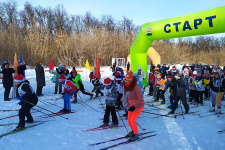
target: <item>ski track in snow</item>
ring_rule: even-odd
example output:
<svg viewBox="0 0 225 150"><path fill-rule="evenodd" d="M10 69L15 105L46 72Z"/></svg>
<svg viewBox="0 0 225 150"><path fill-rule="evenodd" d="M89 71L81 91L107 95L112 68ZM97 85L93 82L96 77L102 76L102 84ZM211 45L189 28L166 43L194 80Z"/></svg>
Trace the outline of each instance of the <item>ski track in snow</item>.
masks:
<svg viewBox="0 0 225 150"><path fill-rule="evenodd" d="M23 131L9 135L0 138L0 150L69 150L73 149L80 150L95 150L109 146L127 140L123 139L117 141L107 142L106 143L94 146L90 146L89 144L100 142L123 136L128 133L124 127L114 129L110 129L98 131L89 131L85 132L81 131L84 130L97 127L101 125L103 120L100 119L104 117L104 111L98 99L89 100L90 97L78 92L82 100L89 105L100 112L97 112L84 104L84 106L78 103L71 105L72 110L77 112L71 114L61 115L64 117L68 117L68 120L58 116L46 118L37 117L45 114L32 110L32 115L36 121L47 120L52 120L45 123ZM197 114L201 114L202 116L211 114L213 113L207 113L210 108L209 101L204 101L205 105L197 108L190 108L190 111L200 111L194 115L192 114L184 115L184 120L181 115L176 118L162 117L152 119L152 117L156 117L157 115L142 113L143 118L138 118L137 122L141 127L147 129L144 131L139 128L139 132L156 131L156 132L150 134L157 134L157 136L151 137L138 142L135 142L113 148L111 149L120 150L186 150L225 150L225 133L219 133L216 131L225 129L225 114L208 116L200 118ZM61 96L58 94L54 96L54 85L50 80L52 76L46 72L46 85L43 89L44 96L39 98L48 102L50 102L45 104L41 102L38 103L39 106L54 112L58 112L61 108L48 104L51 103L61 107L63 106L63 99L53 100ZM0 95L2 98L0 102L0 110L7 109L13 110L21 108L20 107L17 100L12 100L8 102L3 102L4 89L1 83L0 85ZM76 69L79 70L83 69L85 71L80 73L86 90L91 91L93 87L88 78L89 72L82 68ZM36 90L36 82L34 69L30 69L26 71L26 77L31 83L32 87ZM145 111L161 114L166 114L167 112L163 110L156 109L145 104ZM113 79L113 77L109 67L104 67L100 70L104 70L101 81L106 77ZM13 115L17 115L18 111L0 111L0 118L2 118ZM13 130L17 125L10 125L8 126L0 126L0 134ZM0 120L0 124L7 123L14 123L19 121L18 116L6 119ZM169 104L169 100L166 94L167 105L156 106L165 109ZM51 113L34 106L34 108L48 114ZM127 121L124 118L124 122L129 131L130 131ZM148 101L153 98L145 96L144 100ZM119 125L123 125L118 114ZM176 111L177 114L181 112L180 106ZM125 113L121 109L119 112L121 116ZM104 97L101 97L101 102L104 103ZM145 95L148 93L148 87L145 91ZM183 66L177 65L178 69ZM222 106L222 111L224 111L224 106ZM11 91L10 98L12 94L12 89ZM158 104L157 102L152 104Z"/></svg>

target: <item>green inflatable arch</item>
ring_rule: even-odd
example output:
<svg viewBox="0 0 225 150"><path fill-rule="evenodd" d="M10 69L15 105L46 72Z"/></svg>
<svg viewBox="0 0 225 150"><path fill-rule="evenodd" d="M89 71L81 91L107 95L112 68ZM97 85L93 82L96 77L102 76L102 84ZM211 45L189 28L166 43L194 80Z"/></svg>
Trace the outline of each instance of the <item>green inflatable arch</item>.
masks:
<svg viewBox="0 0 225 150"><path fill-rule="evenodd" d="M186 15L154 22L144 24L141 29L132 45L130 49L132 68L132 72L137 72L138 64L147 75L147 52L154 40L166 39L173 38L190 36L201 35L225 32L225 6L215 8L203 11ZM147 84L147 78L142 82L146 86Z"/></svg>

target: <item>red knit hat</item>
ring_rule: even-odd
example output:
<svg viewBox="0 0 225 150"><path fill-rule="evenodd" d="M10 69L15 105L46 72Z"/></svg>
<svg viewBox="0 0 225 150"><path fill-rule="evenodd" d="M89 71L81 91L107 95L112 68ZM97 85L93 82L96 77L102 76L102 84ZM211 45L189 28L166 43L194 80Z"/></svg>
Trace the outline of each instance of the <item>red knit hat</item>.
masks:
<svg viewBox="0 0 225 150"><path fill-rule="evenodd" d="M172 69L176 69L175 65L174 67L173 65Z"/></svg>
<svg viewBox="0 0 225 150"><path fill-rule="evenodd" d="M25 79L23 75L21 74L17 75L14 77L14 82L21 82L25 81Z"/></svg>
<svg viewBox="0 0 225 150"><path fill-rule="evenodd" d="M104 78L104 83L102 84L107 85L111 85L112 81L110 78L106 78L105 80Z"/></svg>
<svg viewBox="0 0 225 150"><path fill-rule="evenodd" d="M172 80L172 78L173 78L170 74L167 78Z"/></svg>

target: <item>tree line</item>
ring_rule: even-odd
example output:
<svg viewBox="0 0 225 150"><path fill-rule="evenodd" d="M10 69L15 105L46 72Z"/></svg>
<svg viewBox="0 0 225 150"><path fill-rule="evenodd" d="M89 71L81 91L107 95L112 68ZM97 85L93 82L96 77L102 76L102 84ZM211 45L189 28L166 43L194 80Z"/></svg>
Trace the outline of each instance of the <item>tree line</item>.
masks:
<svg viewBox="0 0 225 150"><path fill-rule="evenodd" d="M44 8L40 6L35 7L26 1L22 10L18 10L18 7L16 1L12 1L8 2L0 2L0 60L9 60L12 64L14 53L21 54L27 65L34 65L36 59L41 59L45 64L49 64L49 59L52 58L55 66L61 63L72 66L84 66L87 58L91 66L94 66L97 57L99 54L101 65L111 65L111 58L126 58L128 55L132 44L140 29L141 28L133 23L132 19L125 17L121 20L116 20L110 15L104 15L100 18L96 18L88 11L83 15L79 15L69 14L62 5L58 5L54 8ZM182 62L187 63L191 62L196 63L200 62L204 63L207 61L212 64L224 64L224 48L225 38L207 37L203 36L195 39L181 38L177 41L172 39L155 41L152 46L159 52L163 63L171 63ZM198 55L201 55L200 60Z"/></svg>

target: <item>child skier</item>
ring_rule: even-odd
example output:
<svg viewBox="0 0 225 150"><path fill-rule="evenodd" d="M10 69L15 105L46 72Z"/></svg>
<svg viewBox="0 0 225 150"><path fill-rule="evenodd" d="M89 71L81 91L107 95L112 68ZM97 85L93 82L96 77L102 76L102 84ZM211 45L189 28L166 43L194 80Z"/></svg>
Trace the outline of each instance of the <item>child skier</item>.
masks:
<svg viewBox="0 0 225 150"><path fill-rule="evenodd" d="M15 85L16 85L18 89L18 94L20 95L16 98L20 100L19 105L20 103L21 107L19 111L19 123L15 130L19 130L25 127L25 122L30 123L32 123L34 121L32 116L30 112L30 109L35 106L38 102L38 98L33 89L30 85L29 81L27 80L25 80L24 76L22 74L16 75L14 78ZM25 120L25 115L27 118L26 122Z"/></svg>
<svg viewBox="0 0 225 150"><path fill-rule="evenodd" d="M154 101L159 101L159 96L161 96L163 100L162 100L161 104L165 104L165 98L164 94L165 92L166 82L163 78L162 80L161 74L158 74L157 76L156 87L160 88L159 89L157 92L157 99Z"/></svg>
<svg viewBox="0 0 225 150"><path fill-rule="evenodd" d="M64 108L61 110L59 111L65 113L70 113L71 111L71 106L70 99L74 94L77 90L77 88L75 84L75 83L68 79L66 79L64 75L62 75L59 77L59 81L62 85L63 84L65 96L64 94Z"/></svg>
<svg viewBox="0 0 225 150"><path fill-rule="evenodd" d="M115 108L117 100L117 87L114 81L113 82L110 78L106 78L105 80L104 78L104 83L102 84L106 87L103 89L105 90L105 94L106 98L105 100L106 108L104 118L104 122L103 120L104 124L100 126L102 127L107 126L109 122L109 117L111 112L112 120L112 127L118 127L118 121Z"/></svg>
<svg viewBox="0 0 225 150"><path fill-rule="evenodd" d="M117 100L117 109L122 109L122 104L121 99L123 95L124 88L123 83L121 80L122 80L120 74L118 73L119 74L115 74L115 79L117 87L117 95L118 93Z"/></svg>
<svg viewBox="0 0 225 150"><path fill-rule="evenodd" d="M94 87L92 91L93 92L97 93L96 94L96 96L97 98L100 92L101 96L105 96L104 95L101 90L103 89L103 84L94 76L92 76L92 80L91 81L94 86Z"/></svg>
<svg viewBox="0 0 225 150"><path fill-rule="evenodd" d="M198 75L196 78L196 81L193 81L192 84L194 84L196 88L196 92L195 99L196 102L201 104L202 106L203 104L203 94L205 90L205 86L207 86L202 81Z"/></svg>

